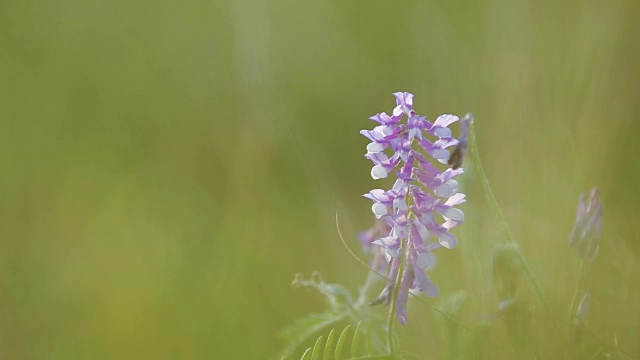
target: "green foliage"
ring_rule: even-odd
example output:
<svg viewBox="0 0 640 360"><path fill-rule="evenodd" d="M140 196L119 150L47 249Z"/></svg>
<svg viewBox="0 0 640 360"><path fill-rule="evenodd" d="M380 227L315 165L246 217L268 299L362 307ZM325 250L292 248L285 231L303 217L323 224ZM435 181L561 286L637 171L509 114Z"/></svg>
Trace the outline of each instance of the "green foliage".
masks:
<svg viewBox="0 0 640 360"><path fill-rule="evenodd" d="M320 336L316 341L316 342L313 348L312 357L311 355L311 360L318 360L320 355L322 344L323 346L323 336Z"/></svg>
<svg viewBox="0 0 640 360"><path fill-rule="evenodd" d="M354 357L356 356L360 344L362 328L363 322L359 322L355 330L351 346L351 356Z"/></svg>
<svg viewBox="0 0 640 360"><path fill-rule="evenodd" d="M340 360L342 357L342 350L346 341L347 335L351 325L349 325L343 329L340 335L334 352L334 356L336 360Z"/></svg>
<svg viewBox="0 0 640 360"><path fill-rule="evenodd" d="M305 279L303 275L299 273L295 275L292 285L295 289L301 287L314 289L324 296L328 304L328 312L339 313L356 317L360 316L357 308L361 307L361 304L357 304L347 289L343 285L332 283L326 283L323 279L319 271L314 271L311 275L310 279Z"/></svg>
<svg viewBox="0 0 640 360"><path fill-rule="evenodd" d="M333 354L332 352L334 344L335 338L335 328L332 328L329 334L326 342L324 351L323 360L331 360Z"/></svg>
<svg viewBox="0 0 640 360"><path fill-rule="evenodd" d="M363 360L368 359L372 360L377 359L402 359L400 355L392 355L381 353L374 353L366 343L369 336L369 327L362 321L357 323L355 330L351 333L352 326L348 325L341 330L337 342L334 344L336 329L332 328L327 337L327 341L323 344L324 336L320 335L316 340L314 346L306 349L300 359L303 360L319 360L322 352L322 360ZM363 339L365 342L365 346L364 350L361 348ZM347 357L346 348L351 348Z"/></svg>
<svg viewBox="0 0 640 360"><path fill-rule="evenodd" d="M301 360L310 360L311 356L312 358L311 348L308 348L304 353L302 356Z"/></svg>
<svg viewBox="0 0 640 360"><path fill-rule="evenodd" d="M323 329L343 319L344 315L333 313L321 313L319 314L312 314L304 318L298 320L281 333L283 338L287 343L287 345L282 351L282 356L287 356L294 352L297 348Z"/></svg>
<svg viewBox="0 0 640 360"><path fill-rule="evenodd" d="M316 339L315 344L309 354L319 356L322 339L317 337L322 330L336 323L345 322L356 325L353 336L349 336L350 324L341 331L336 343L336 331L333 327L327 337L323 353L324 360L345 355L342 348L346 346L350 349L351 358L355 356L364 348L364 354L381 353L385 347L383 337L376 329L375 323L380 322L380 317L373 312L371 307L366 304L368 287L376 282L369 278L366 286L360 289L361 295L357 302L342 285L324 282L319 272L314 272L310 279L306 279L300 274L296 274L292 286L314 289L324 296L327 301L327 309L324 313L313 314L297 320L282 332L282 337L287 343L286 347L281 351L281 357L287 357L293 354L304 345L310 346L311 339ZM348 345L346 343L348 338L351 339Z"/></svg>

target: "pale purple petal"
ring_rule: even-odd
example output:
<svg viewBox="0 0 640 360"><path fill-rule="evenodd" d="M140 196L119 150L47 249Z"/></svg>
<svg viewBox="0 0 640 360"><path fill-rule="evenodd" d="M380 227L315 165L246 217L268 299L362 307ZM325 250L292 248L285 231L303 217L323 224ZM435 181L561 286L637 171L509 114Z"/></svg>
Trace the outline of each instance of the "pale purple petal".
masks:
<svg viewBox="0 0 640 360"><path fill-rule="evenodd" d="M363 198L364 197L379 203L391 204L393 202L394 198L392 194L381 189L373 189L368 193L363 195Z"/></svg>
<svg viewBox="0 0 640 360"><path fill-rule="evenodd" d="M370 119L375 121L381 124L386 125L393 124L397 124L400 119L394 119L384 112L375 115L369 118Z"/></svg>
<svg viewBox="0 0 640 360"><path fill-rule="evenodd" d="M419 270L414 270L418 289L431 297L435 297L439 296L439 290L437 286L431 281L425 272L425 270Z"/></svg>
<svg viewBox="0 0 640 360"><path fill-rule="evenodd" d="M407 311L406 309L409 291L412 286L414 281L413 270L412 266L408 264L404 271L402 277L400 288L398 292L396 306L397 317L404 326L407 322Z"/></svg>
<svg viewBox="0 0 640 360"><path fill-rule="evenodd" d="M434 127L447 127L451 124L456 122L459 120L458 116L453 115L449 114L445 114L438 117L434 123Z"/></svg>
<svg viewBox="0 0 640 360"><path fill-rule="evenodd" d="M463 203L466 202L466 198L465 200L466 195L462 193L457 193L451 197L446 201L445 205L450 206L455 206Z"/></svg>
<svg viewBox="0 0 640 360"><path fill-rule="evenodd" d="M373 244L374 244L385 247L395 247L399 246L400 242L400 241L397 237L393 236L386 236L388 237L381 238L374 241L373 240Z"/></svg>
<svg viewBox="0 0 640 360"><path fill-rule="evenodd" d="M457 245L457 238L452 234L447 231L438 231L434 232L435 235L438 239L440 244L444 247L450 249L455 248Z"/></svg>

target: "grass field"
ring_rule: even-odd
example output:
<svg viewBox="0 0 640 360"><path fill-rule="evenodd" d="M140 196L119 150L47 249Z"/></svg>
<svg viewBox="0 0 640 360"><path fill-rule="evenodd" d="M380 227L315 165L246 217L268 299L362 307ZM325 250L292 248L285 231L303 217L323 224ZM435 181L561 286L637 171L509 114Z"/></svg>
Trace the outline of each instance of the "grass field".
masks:
<svg viewBox="0 0 640 360"><path fill-rule="evenodd" d="M640 90L639 1L363 1L186 1L150 2L65 0L58 2L11 1L0 4L0 256L0 359L272 359L286 345L277 335L294 320L325 308L322 296L290 287L295 273L321 272L325 280L356 290L368 273L339 242L334 219L338 211L345 240L358 251L357 233L373 225L369 201L360 196L380 184L369 178L370 164L363 156L367 142L358 132L373 125L367 117L394 108L393 91L410 91L416 95L416 109L433 119L440 114L473 112L480 156L498 202L549 304L546 311L525 279L518 280L519 331L499 319L474 333L449 327L428 305L409 300L409 325L399 327L400 345L426 359L482 358L489 359L640 358L640 252L638 210L640 198ZM438 267L430 273L442 292L435 304L445 308L454 294L466 294L458 317L468 326L499 309L498 277L514 275L508 270L492 270L491 256L505 239L472 165L464 177L466 223L455 231L461 241L457 249L438 253ZM567 245L581 192L600 187L604 213L600 253L586 274L592 294L588 325L592 332L578 344L570 340L569 311L580 275L580 260Z"/></svg>

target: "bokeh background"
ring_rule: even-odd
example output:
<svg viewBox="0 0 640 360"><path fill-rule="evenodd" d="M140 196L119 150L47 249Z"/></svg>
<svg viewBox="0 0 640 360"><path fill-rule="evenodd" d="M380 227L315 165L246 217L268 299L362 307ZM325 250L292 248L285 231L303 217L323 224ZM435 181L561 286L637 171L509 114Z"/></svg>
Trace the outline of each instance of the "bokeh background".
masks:
<svg viewBox="0 0 640 360"><path fill-rule="evenodd" d="M363 1L152 1L4 1L0 8L0 359L274 359L284 344L277 334L296 319L324 309L322 296L290 287L295 272L320 271L326 281L341 283L355 290L368 273L339 243L334 218L338 211L345 240L358 251L357 232L372 225L369 201L360 196L374 187L390 186L372 181L360 129L374 127L368 116L394 108L393 91L412 91L418 112L434 119L438 114L475 112L479 151L499 203L550 304L551 321L523 279L517 295L534 319L522 346L498 323L484 357L564 358L572 354L619 358L640 356L640 271L639 264L640 136L639 1ZM489 260L496 244L502 241L496 215L492 213L472 166L465 182L467 223L459 231L460 247L439 253L439 266L431 273L444 297L465 290L465 322L496 310L499 301ZM590 272L593 295L589 323L601 340L588 337L579 354L567 350L568 311L579 274L579 258L565 245L573 225L579 194L596 185L601 189L605 215L600 253ZM411 302L409 325L399 329L403 345L427 358L450 358L437 317L427 305ZM471 358L477 349L471 346L464 357Z"/></svg>

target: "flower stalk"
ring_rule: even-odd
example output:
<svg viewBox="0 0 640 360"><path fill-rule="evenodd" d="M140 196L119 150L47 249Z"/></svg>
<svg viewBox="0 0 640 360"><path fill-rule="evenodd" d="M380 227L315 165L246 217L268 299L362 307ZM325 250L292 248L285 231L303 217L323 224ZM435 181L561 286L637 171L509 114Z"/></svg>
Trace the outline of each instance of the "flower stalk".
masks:
<svg viewBox="0 0 640 360"><path fill-rule="evenodd" d="M395 284L393 290L393 298L391 304L389 308L389 313L387 319L386 331L387 339L387 349L390 354L395 352L393 336L393 331L394 319L396 315L396 308L398 300L399 292L402 281L402 275L406 262L406 256L403 256L400 264L400 268L396 277ZM403 242L403 247L407 246Z"/></svg>
<svg viewBox="0 0 640 360"><path fill-rule="evenodd" d="M479 154L474 127L471 127L470 132L470 139L473 158L483 189L490 203L500 222L502 231L507 241L519 247L519 243L514 238L507 223L506 219L493 193L487 177L483 169L482 163ZM536 279L535 275L521 251L517 251L517 257L523 268L527 279L533 288L539 300L548 311L548 305L543 292Z"/></svg>

